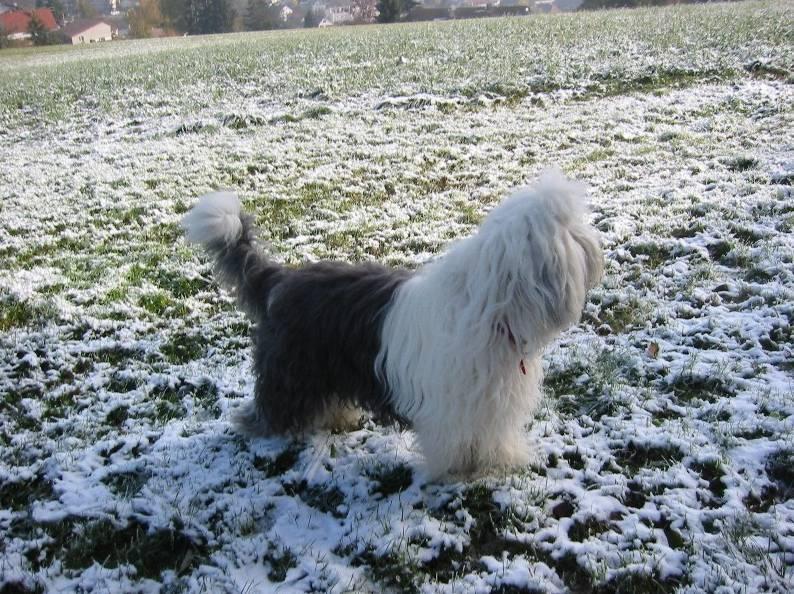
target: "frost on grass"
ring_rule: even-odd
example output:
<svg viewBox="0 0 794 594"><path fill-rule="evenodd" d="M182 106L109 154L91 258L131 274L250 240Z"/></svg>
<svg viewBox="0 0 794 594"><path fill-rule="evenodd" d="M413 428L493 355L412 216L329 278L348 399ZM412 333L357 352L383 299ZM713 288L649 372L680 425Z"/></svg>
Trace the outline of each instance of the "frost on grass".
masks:
<svg viewBox="0 0 794 594"><path fill-rule="evenodd" d="M791 315L794 298L792 66L791 7L782 1L532 18L126 43L47 54L35 52L0 55L0 198L0 333L0 588L11 591L216 591L639 592L785 591L794 577L794 475ZM438 255L446 243L469 233L509 188L527 182L552 163L591 186L592 219L606 248L606 279L591 294L581 322L546 353L546 402L528 431L537 462L513 473L442 485L427 483L411 433L363 420L352 432L248 441L230 431L229 414L251 392L250 325L213 280L208 262L181 240L177 223L198 194L221 187L237 190L281 261L292 264L329 257L416 267Z"/></svg>

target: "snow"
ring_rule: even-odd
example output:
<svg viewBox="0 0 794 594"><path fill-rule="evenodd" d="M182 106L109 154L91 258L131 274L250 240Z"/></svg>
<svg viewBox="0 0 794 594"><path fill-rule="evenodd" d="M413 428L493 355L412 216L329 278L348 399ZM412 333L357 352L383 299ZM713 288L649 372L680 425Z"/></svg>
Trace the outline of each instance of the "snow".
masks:
<svg viewBox="0 0 794 594"><path fill-rule="evenodd" d="M793 15L784 1L508 20L141 42L48 53L0 54L0 249L7 264L0 272L0 536L0 581L51 591L158 591L160 583L186 591L360 591L487 592L500 586L550 592L570 591L583 578L592 587L626 586L636 572L679 592L788 591L794 564L792 317L794 283L791 192L794 48L773 25ZM428 483L412 432L365 421L347 433L247 440L231 431L230 413L251 391L249 324L215 283L204 256L183 242L177 224L197 195L220 188L235 190L263 229L278 259L289 264L328 258L416 267L442 254L444 244L466 235L507 190L529 181L553 163L591 187L592 220L604 242L607 276L591 293L581 324L564 335L544 355L548 396L527 435L537 461L530 467L442 484ZM141 550L169 530L188 539L179 553L148 565ZM104 82L63 107L50 102L52 93L73 92L82 76ZM649 87L636 83L649 72L686 72L694 79ZM116 529L111 553L84 535L104 520ZM752 73L744 66L753 59L789 71L788 78ZM392 50L408 38L419 55L397 65ZM145 526L133 539L125 528Z"/></svg>

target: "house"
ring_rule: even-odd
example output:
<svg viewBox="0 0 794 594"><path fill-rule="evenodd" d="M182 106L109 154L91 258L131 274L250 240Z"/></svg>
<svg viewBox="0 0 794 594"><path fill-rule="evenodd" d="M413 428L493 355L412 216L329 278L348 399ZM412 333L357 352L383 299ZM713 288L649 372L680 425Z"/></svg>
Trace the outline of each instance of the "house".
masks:
<svg viewBox="0 0 794 594"><path fill-rule="evenodd" d="M329 2L326 8L324 20L329 20L332 25L339 25L353 22L355 20L353 7L349 1L341 0L334 2Z"/></svg>
<svg viewBox="0 0 794 594"><path fill-rule="evenodd" d="M38 8L30 11L22 10L11 10L0 13L0 27L11 41L21 40L25 40L30 38L29 27L31 21L34 17L43 25L46 30L52 32L59 28L52 11L48 8Z"/></svg>
<svg viewBox="0 0 794 594"><path fill-rule="evenodd" d="M86 43L93 43L112 40L112 26L103 20L93 19L75 21L65 26L63 32L68 42L74 45Z"/></svg>

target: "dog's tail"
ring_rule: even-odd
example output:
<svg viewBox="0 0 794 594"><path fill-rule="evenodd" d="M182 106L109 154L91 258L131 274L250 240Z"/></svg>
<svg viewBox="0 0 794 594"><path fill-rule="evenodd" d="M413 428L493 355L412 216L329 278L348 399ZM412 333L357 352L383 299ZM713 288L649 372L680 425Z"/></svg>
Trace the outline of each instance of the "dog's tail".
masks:
<svg viewBox="0 0 794 594"><path fill-rule="evenodd" d="M198 202L181 221L188 241L202 245L214 259L215 273L221 283L234 291L242 309L255 317L259 309L266 305L267 296L277 277L281 267L268 259L257 243L257 234L252 218L243 212L237 195L231 192L214 192L200 197Z"/></svg>

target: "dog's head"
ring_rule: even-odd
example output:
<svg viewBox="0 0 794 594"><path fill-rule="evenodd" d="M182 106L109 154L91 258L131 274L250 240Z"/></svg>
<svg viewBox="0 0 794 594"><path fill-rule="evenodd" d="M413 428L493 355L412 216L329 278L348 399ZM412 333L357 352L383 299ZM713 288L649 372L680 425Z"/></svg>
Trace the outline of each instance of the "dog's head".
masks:
<svg viewBox="0 0 794 594"><path fill-rule="evenodd" d="M578 321L585 302L586 292L600 280L603 272L603 257L596 231L586 223L585 188L579 184L568 180L558 171L545 173L535 186L518 190L492 211L483 223L477 236L480 250L480 260L486 264L487 276L480 281L494 283L498 307L493 310L499 317L493 321L497 328L506 326L521 349L527 353L543 346L557 334Z"/></svg>

